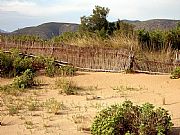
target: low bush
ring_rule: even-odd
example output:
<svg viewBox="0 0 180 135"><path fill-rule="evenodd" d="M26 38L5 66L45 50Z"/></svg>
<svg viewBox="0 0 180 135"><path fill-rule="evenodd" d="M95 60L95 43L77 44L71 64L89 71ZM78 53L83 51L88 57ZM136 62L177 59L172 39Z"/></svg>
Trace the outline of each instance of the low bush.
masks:
<svg viewBox="0 0 180 135"><path fill-rule="evenodd" d="M3 77L13 77L17 76L22 75L23 72L25 72L25 70L29 69L34 72L35 72L41 69L45 69L45 74L50 77L54 77L55 75L62 76L72 76L75 74L76 70L73 66L61 66L56 63L54 58L50 57L36 56L38 57L31 57L18 53L20 52L16 50L12 50L9 52L4 52L0 50L0 76Z"/></svg>
<svg viewBox="0 0 180 135"><path fill-rule="evenodd" d="M180 67L176 67L172 73L171 72L171 77L169 78L174 79L179 79L180 77Z"/></svg>
<svg viewBox="0 0 180 135"><path fill-rule="evenodd" d="M32 87L34 83L34 79L33 81L34 76L33 72L29 69L28 69L20 76L16 77L13 81L12 86L15 88L17 88L20 89L18 88L22 89Z"/></svg>
<svg viewBox="0 0 180 135"><path fill-rule="evenodd" d="M13 59L12 59L10 54L6 54L2 51L0 49L0 76L2 77L6 76L4 77L10 77L12 73L13 69L12 64L13 66Z"/></svg>
<svg viewBox="0 0 180 135"><path fill-rule="evenodd" d="M143 106L136 106L130 101L126 101L121 105L113 105L99 112L97 116L95 118L91 128L91 133L94 135L167 135L170 131L173 125L171 121L171 117L170 116L166 110L162 108L156 108L151 104L147 103L142 105Z"/></svg>
<svg viewBox="0 0 180 135"><path fill-rule="evenodd" d="M76 70L77 69L72 66L62 66L56 65L55 60L54 58L48 57L47 59L46 57L45 64L45 72L47 76L52 77L56 75L61 76L71 76L75 75Z"/></svg>
<svg viewBox="0 0 180 135"><path fill-rule="evenodd" d="M48 57L47 59L46 57L45 64L45 72L47 76L52 77L55 75L56 67L55 66L55 62L54 58L52 58Z"/></svg>

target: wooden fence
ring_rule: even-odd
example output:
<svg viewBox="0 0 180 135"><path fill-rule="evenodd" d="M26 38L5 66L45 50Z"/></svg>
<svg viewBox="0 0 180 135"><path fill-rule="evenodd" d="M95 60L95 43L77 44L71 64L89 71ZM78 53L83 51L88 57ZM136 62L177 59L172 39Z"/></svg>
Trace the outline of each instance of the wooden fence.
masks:
<svg viewBox="0 0 180 135"><path fill-rule="evenodd" d="M130 65L132 52L129 51L124 49L100 48L94 47L81 47L69 45L57 44L45 45L44 43L38 42L26 42L22 43L8 42L0 42L0 47L2 50L6 50L6 51L10 49L15 48L19 50L24 53L38 55L51 56L60 61L63 61L71 64L76 67L83 69L98 71L106 71L117 72L128 69ZM134 62L133 67L134 70L142 71L155 72L165 73L169 73L173 70L175 66L180 66L180 63L165 63L153 61L148 61L137 59L135 58L133 62Z"/></svg>

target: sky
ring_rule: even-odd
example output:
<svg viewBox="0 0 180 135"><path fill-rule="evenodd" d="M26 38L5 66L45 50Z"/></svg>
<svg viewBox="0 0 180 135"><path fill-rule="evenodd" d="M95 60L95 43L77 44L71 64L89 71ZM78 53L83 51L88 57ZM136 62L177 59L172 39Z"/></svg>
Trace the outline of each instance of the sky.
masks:
<svg viewBox="0 0 180 135"><path fill-rule="evenodd" d="M180 20L180 0L0 0L0 29L8 31L13 31L17 29L29 26L34 26L39 25L46 22L63 22L76 23L80 23L80 17L84 16L89 16L96 5L104 7L108 7L110 10L108 17L108 21L115 21L119 19L139 20L144 21L142 20L157 19L171 19Z"/></svg>

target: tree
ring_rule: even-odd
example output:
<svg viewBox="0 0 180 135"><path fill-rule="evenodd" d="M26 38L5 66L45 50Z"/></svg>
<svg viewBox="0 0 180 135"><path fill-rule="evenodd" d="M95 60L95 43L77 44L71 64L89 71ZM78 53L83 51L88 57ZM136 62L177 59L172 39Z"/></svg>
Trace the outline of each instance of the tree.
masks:
<svg viewBox="0 0 180 135"><path fill-rule="evenodd" d="M81 24L79 28L81 32L82 31L92 32L101 31L103 28L104 30L102 31L107 31L108 29L108 23L107 19L106 19L109 12L109 9L104 7L97 6L96 5L94 10L93 8L93 14L87 17L85 16L81 17Z"/></svg>
<svg viewBox="0 0 180 135"><path fill-rule="evenodd" d="M150 45L150 36L148 31L146 31L143 29L144 30L140 30L136 31L138 32L138 39L142 49L150 49L151 48Z"/></svg>
<svg viewBox="0 0 180 135"><path fill-rule="evenodd" d="M114 31L116 31L121 34L127 37L132 37L134 34L134 28L135 26L129 23L123 22L125 21L118 20L118 21L113 24L115 24Z"/></svg>

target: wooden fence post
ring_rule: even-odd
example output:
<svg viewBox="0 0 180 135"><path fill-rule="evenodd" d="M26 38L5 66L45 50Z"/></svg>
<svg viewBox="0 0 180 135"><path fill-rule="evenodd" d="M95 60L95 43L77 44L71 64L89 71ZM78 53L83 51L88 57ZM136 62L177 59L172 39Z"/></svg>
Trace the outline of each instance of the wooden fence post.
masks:
<svg viewBox="0 0 180 135"><path fill-rule="evenodd" d="M176 65L180 63L180 52L178 50L175 55L174 67L176 68Z"/></svg>
<svg viewBox="0 0 180 135"><path fill-rule="evenodd" d="M128 61L128 65L126 70L131 71L129 72L133 71L134 63L134 55L131 51L129 54Z"/></svg>

